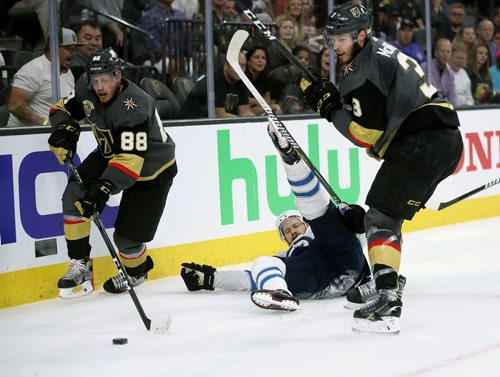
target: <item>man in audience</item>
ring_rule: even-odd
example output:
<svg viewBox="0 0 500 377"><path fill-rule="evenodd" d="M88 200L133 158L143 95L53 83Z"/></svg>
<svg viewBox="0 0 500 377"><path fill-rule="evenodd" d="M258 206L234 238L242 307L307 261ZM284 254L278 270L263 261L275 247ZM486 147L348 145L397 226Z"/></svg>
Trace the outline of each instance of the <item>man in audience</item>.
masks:
<svg viewBox="0 0 500 377"><path fill-rule="evenodd" d="M421 47L416 43L412 42L414 33L414 25L412 21L408 19L403 19L400 23L398 30L397 29L396 41L390 43L403 52L403 53L412 58L419 64L423 63L426 59L425 53L423 52Z"/></svg>
<svg viewBox="0 0 500 377"><path fill-rule="evenodd" d="M254 116L254 114L250 109L248 91L243 83L227 61L225 61L223 69L215 73L214 77L215 99L215 116L219 118L225 118L243 116ZM202 118L208 116L207 109L207 81L205 76L202 79L198 80L185 101L183 112L186 117L195 118ZM240 52L239 57L239 64L244 72L246 68L246 58L244 54Z"/></svg>
<svg viewBox="0 0 500 377"><path fill-rule="evenodd" d="M8 105L10 115L7 127L16 127L40 125L48 125L48 120L49 112L53 102L52 97L52 87L50 45L50 39L48 38L46 44L44 54L39 57L32 60L20 68L14 77ZM77 38L74 32L69 29L64 28L59 31L59 52L60 74L59 80L60 90L60 97L68 97L74 90L75 84L74 77L70 69L69 70L75 48L81 45L77 42Z"/></svg>
<svg viewBox="0 0 500 377"><path fill-rule="evenodd" d="M169 57L172 55L172 51L169 52L169 47L167 42L180 43L179 36L173 37L167 33L166 26L166 19L187 19L183 13L172 6L173 0L160 0L158 3L145 13L141 21L140 26L142 28L153 36L153 40L146 39L146 48L153 49L158 59L164 57Z"/></svg>
<svg viewBox="0 0 500 377"><path fill-rule="evenodd" d="M102 32L100 26L96 21L90 20L84 20L74 28L74 30L77 36L77 42L83 44L78 47L74 53L71 66L76 82L83 71L89 57L96 49L102 49L103 45L102 40Z"/></svg>
<svg viewBox="0 0 500 377"><path fill-rule="evenodd" d="M434 45L434 54L435 58L431 60L431 68L430 70L431 74L430 81L434 87L438 90L438 94L440 97L447 98L450 103L454 106L457 106L457 99L455 91L455 82L453 74L447 64L449 63L452 48L450 40L446 38L439 38ZM425 61L422 65L422 67L425 72L427 71L426 64Z"/></svg>
<svg viewBox="0 0 500 377"><path fill-rule="evenodd" d="M13 18L19 18L29 14L36 14L42 30L44 39L48 37L49 29L49 0L18 0L8 11L8 15ZM57 9L59 8L59 4L62 0L57 0Z"/></svg>
<svg viewBox="0 0 500 377"><path fill-rule="evenodd" d="M448 22L442 24L440 29L437 32L437 37L448 38L451 42L459 32L462 26L465 15L465 8L463 4L459 3L454 3L449 7L448 14Z"/></svg>
<svg viewBox="0 0 500 377"><path fill-rule="evenodd" d="M478 25L477 31L478 39L478 43L488 46L489 56L489 66L493 66L496 62L496 52L497 48L496 44L492 41L494 33L494 23L487 19L483 19Z"/></svg>
<svg viewBox="0 0 500 377"><path fill-rule="evenodd" d="M455 92L457 99L456 106L469 106L474 105L474 101L471 90L471 81L467 73L464 68L467 60L466 50L464 46L456 44L452 48L452 52L449 66L454 77L455 87Z"/></svg>

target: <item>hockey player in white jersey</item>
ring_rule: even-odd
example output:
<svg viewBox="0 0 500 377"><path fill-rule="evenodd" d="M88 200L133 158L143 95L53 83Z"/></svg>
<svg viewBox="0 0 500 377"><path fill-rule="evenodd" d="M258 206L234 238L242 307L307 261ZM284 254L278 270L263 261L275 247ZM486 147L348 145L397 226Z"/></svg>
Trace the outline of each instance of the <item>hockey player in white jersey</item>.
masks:
<svg viewBox="0 0 500 377"><path fill-rule="evenodd" d="M202 289L211 290L216 289L251 291L251 299L259 308L294 311L300 308L299 299L314 299L338 297L346 294L350 290L369 281L371 277L370 271L359 239L356 233L364 233L363 221L365 212L361 206L353 205L343 214L333 205L327 193L311 170L301 159L289 144L284 148L280 148L275 130L269 125L269 133L282 158L286 174L295 198L295 202L299 211L289 210L280 215L276 221L276 225L280 238L288 244L289 248L274 256L263 256L256 259L249 270L241 271L219 271L211 266L189 263L182 263L181 275L188 289L194 291Z"/></svg>

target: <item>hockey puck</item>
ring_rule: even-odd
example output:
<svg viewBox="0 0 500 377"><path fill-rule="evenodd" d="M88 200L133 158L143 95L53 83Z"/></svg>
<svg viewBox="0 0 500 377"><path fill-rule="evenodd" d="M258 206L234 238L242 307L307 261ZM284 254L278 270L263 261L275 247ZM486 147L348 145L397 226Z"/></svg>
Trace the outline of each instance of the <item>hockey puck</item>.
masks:
<svg viewBox="0 0 500 377"><path fill-rule="evenodd" d="M113 340L113 344L116 345L123 345L128 343L128 339L126 338L114 338Z"/></svg>

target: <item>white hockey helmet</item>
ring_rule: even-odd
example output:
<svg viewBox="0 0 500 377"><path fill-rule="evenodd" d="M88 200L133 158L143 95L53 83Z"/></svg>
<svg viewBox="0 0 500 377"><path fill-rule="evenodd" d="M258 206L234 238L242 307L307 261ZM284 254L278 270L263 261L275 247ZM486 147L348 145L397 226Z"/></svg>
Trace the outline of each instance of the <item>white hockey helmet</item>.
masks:
<svg viewBox="0 0 500 377"><path fill-rule="evenodd" d="M278 232L281 240L285 241L285 239L282 228L283 225L289 218L294 217L298 218L301 222L305 224L303 217L299 211L295 210L288 210L284 212L276 219L275 225Z"/></svg>

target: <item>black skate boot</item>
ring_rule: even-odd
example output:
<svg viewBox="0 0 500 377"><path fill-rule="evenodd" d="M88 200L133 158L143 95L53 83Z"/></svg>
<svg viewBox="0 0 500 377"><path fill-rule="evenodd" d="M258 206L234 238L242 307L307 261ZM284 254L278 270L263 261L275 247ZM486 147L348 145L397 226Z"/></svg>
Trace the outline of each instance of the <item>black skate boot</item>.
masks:
<svg viewBox="0 0 500 377"><path fill-rule="evenodd" d="M258 290L251 293L251 299L254 304L261 308L275 310L294 311L302 309L299 305L299 300L292 295L286 290L279 289L277 290Z"/></svg>
<svg viewBox="0 0 500 377"><path fill-rule="evenodd" d="M390 284L391 286L378 289L372 300L354 312L353 318L352 331L360 333L374 333L397 334L400 332L400 327L399 320L402 310L402 295L403 289L406 283L406 278L401 275L397 275L396 271L387 268L382 274L383 278L377 277L377 285L381 284L380 279L384 282L395 280L397 284Z"/></svg>
<svg viewBox="0 0 500 377"><path fill-rule="evenodd" d="M346 297L346 301L344 304L344 308L352 310L357 310L376 298L377 292L374 280L371 280L366 283L350 289L347 293Z"/></svg>
<svg viewBox="0 0 500 377"><path fill-rule="evenodd" d="M153 259L148 255L145 262L141 265L133 269L134 270L139 271L139 274L135 276L129 275L127 270L126 272L128 279L132 287L136 287L143 283L147 279L148 273L154 266ZM127 284L124 277L119 273L115 276L110 278L104 283L103 288L107 293L117 294L122 293L127 291Z"/></svg>
<svg viewBox="0 0 500 377"><path fill-rule="evenodd" d="M90 258L86 258L84 259L71 259L69 269L58 282L58 287L60 290L60 295L61 299L69 299L78 298L90 294L93 290L93 275L92 266Z"/></svg>

